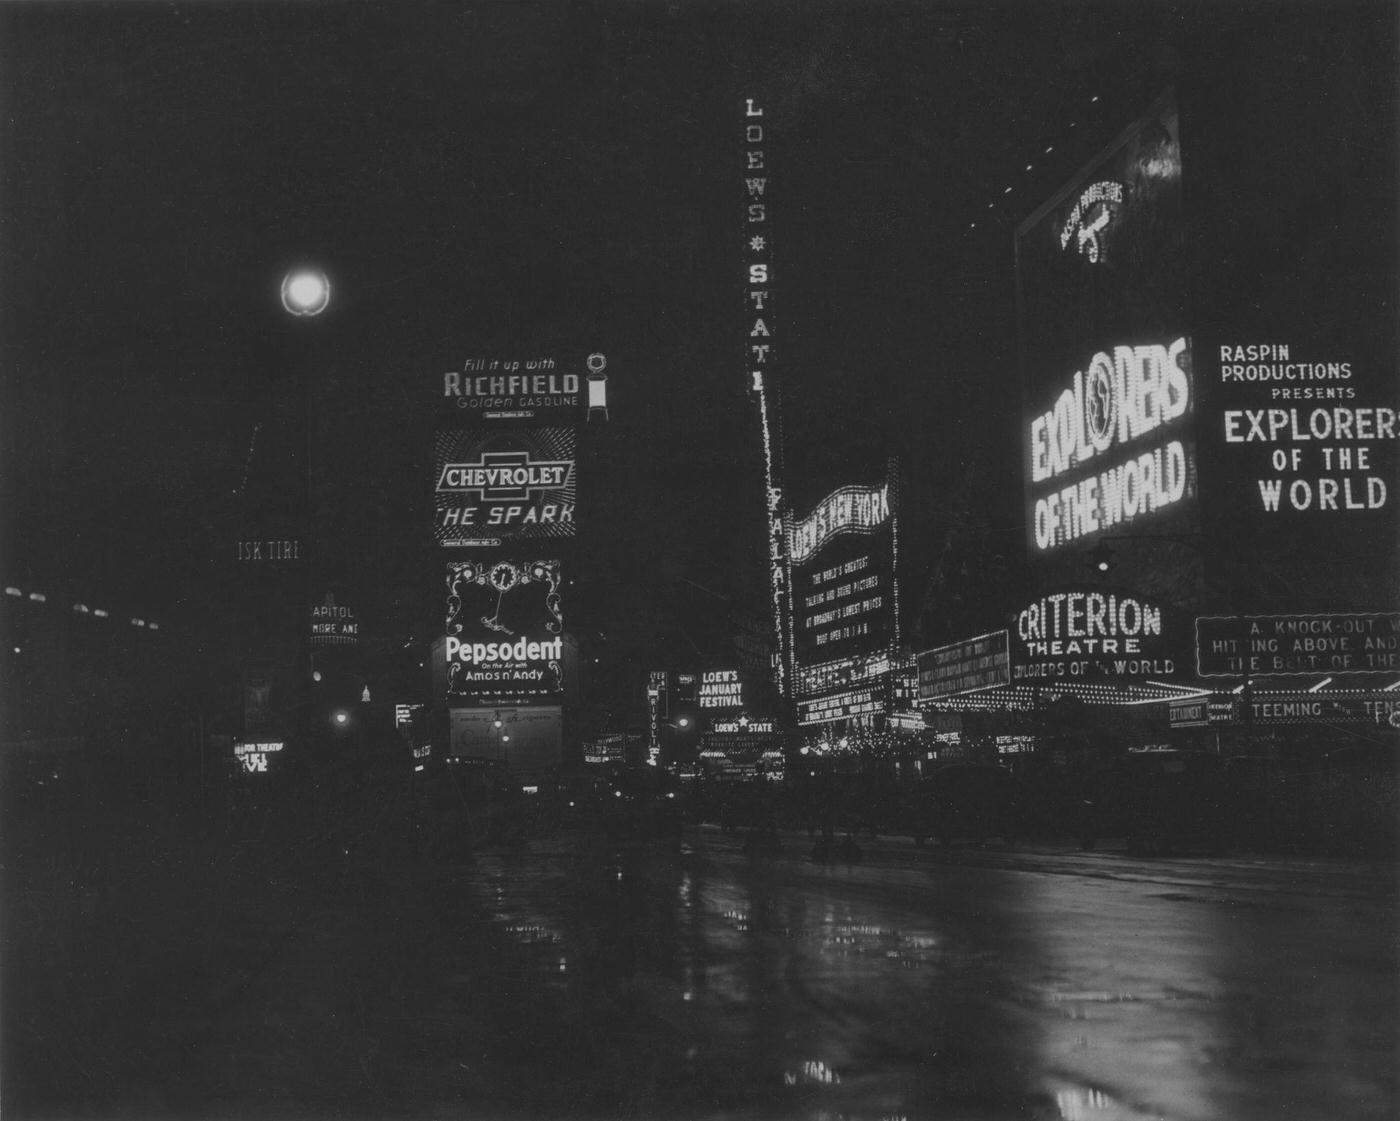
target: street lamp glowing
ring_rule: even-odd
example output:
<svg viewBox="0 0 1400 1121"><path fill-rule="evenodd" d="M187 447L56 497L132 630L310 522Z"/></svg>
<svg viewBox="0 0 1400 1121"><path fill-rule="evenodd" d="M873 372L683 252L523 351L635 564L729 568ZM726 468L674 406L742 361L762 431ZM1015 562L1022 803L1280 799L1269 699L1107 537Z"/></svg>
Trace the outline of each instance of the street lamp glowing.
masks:
<svg viewBox="0 0 1400 1121"><path fill-rule="evenodd" d="M320 314L328 305L330 297L330 283L325 273L315 269L304 268L288 272L282 283L281 294L284 307L292 315L304 317Z"/></svg>
<svg viewBox="0 0 1400 1121"><path fill-rule="evenodd" d="M342 710L334 713L333 719L336 726L343 727L348 723L349 717L347 712Z"/></svg>
<svg viewBox="0 0 1400 1121"><path fill-rule="evenodd" d="M686 716L680 716L677 720L677 726L682 729L689 727L690 719Z"/></svg>

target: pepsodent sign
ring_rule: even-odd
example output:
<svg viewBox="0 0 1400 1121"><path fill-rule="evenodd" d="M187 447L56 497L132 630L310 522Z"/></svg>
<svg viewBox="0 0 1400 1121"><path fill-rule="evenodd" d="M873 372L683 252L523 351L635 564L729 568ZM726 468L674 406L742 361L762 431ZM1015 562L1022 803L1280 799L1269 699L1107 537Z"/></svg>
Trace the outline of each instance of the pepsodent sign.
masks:
<svg viewBox="0 0 1400 1121"><path fill-rule="evenodd" d="M532 641L522 638L514 642L485 643L477 642L465 642L453 637L447 637L445 653L448 662L472 665L511 664L532 661L558 661L562 656L562 639Z"/></svg>

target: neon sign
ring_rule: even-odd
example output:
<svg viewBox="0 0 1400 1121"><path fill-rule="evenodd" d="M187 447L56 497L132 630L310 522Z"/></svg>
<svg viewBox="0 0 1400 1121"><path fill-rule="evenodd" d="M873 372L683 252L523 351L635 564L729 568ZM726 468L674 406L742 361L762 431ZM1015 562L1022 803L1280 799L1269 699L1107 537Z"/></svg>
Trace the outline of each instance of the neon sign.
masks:
<svg viewBox="0 0 1400 1121"><path fill-rule="evenodd" d="M235 757L246 773L266 773L268 769L268 756L280 752L284 746L283 742L260 742L236 743L233 750Z"/></svg>
<svg viewBox="0 0 1400 1121"><path fill-rule="evenodd" d="M930 699L1010 684L1009 635L1004 629L960 642L943 646L917 655L918 675L918 694L921 699Z"/></svg>
<svg viewBox="0 0 1400 1121"><path fill-rule="evenodd" d="M1363 614L1200 617L1196 620L1198 673L1202 676L1307 675L1322 673L1393 673L1400 669L1400 613Z"/></svg>
<svg viewBox="0 0 1400 1121"><path fill-rule="evenodd" d="M881 688L852 690L828 696L798 702L798 723L802 726L874 715L884 712L885 706Z"/></svg>
<svg viewBox="0 0 1400 1121"><path fill-rule="evenodd" d="M562 488L568 481L574 465L571 461L549 462L532 461L526 451L499 453L485 453L474 463L448 464L443 467L437 486L439 492L475 493L487 501L517 500L528 499L534 492Z"/></svg>
<svg viewBox="0 0 1400 1121"><path fill-rule="evenodd" d="M458 562L448 566L446 635L443 655L448 672L447 691L449 696L497 697L556 694L562 689L563 649L559 562L554 560L519 561L505 560Z"/></svg>
<svg viewBox="0 0 1400 1121"><path fill-rule="evenodd" d="M772 385L772 339L771 314L768 308L772 270L772 247L767 185L765 110L746 97L744 107L744 226L747 257L745 264L745 318L753 317L747 331L746 350L749 390L756 402L761 426L770 575L770 601L778 649L773 661L775 682L780 696L788 696L792 656L790 565L787 546L786 515L782 481L781 419L774 414L779 398L769 396Z"/></svg>
<svg viewBox="0 0 1400 1121"><path fill-rule="evenodd" d="M1017 615L1017 634L1033 653L1053 654L1137 652L1141 636L1159 636L1162 632L1161 609L1130 597L1092 592L1088 593L1061 593L1047 596L1030 605Z"/></svg>
<svg viewBox="0 0 1400 1121"><path fill-rule="evenodd" d="M1171 641L1182 628L1179 620L1169 628L1163 608L1145 599L1096 591L1067 591L1044 596L1027 605L1016 617L1015 634L1018 644L1012 672L1012 682L1042 678L1113 678L1173 675L1178 668Z"/></svg>
<svg viewBox="0 0 1400 1121"><path fill-rule="evenodd" d="M751 720L743 716L737 720L727 721L716 721L713 725L711 731L718 734L773 734L777 728L771 719Z"/></svg>
<svg viewBox="0 0 1400 1121"><path fill-rule="evenodd" d="M849 534L869 533L890 519L888 483L873 487L851 486L839 488L820 503L809 516L793 526L790 535L790 556L794 564L799 564L810 558L832 539Z"/></svg>
<svg viewBox="0 0 1400 1121"><path fill-rule="evenodd" d="M1100 181L1089 186L1081 194L1060 232L1060 248L1067 251L1072 240L1078 253L1092 264L1099 263L1104 253L1104 242L1108 226L1124 202L1124 189L1122 184L1115 181Z"/></svg>
<svg viewBox="0 0 1400 1121"><path fill-rule="evenodd" d="M311 644L317 646L340 645L354 645L359 641L358 622L352 610L348 607L336 604L332 593L328 593L323 604L313 606L310 610Z"/></svg>
<svg viewBox="0 0 1400 1121"><path fill-rule="evenodd" d="M574 429L540 428L485 435L469 430L437 432L435 459L435 538L443 546L495 545L508 538L550 538L574 535L576 481Z"/></svg>
<svg viewBox="0 0 1400 1121"><path fill-rule="evenodd" d="M738 672L734 670L717 670L702 672L697 695L697 702L701 708L724 709L743 708L742 685Z"/></svg>
<svg viewBox="0 0 1400 1121"><path fill-rule="evenodd" d="M1035 416L1030 423L1028 455L1032 485L1046 483L1161 432L1157 445L1058 489L1034 498L1033 529L1036 548L1047 550L1176 504L1194 490L1194 462L1182 439L1171 437L1191 408L1192 399L1189 344L1182 336L1169 344L1118 347L1096 353L1084 370L1078 371L1051 408Z"/></svg>

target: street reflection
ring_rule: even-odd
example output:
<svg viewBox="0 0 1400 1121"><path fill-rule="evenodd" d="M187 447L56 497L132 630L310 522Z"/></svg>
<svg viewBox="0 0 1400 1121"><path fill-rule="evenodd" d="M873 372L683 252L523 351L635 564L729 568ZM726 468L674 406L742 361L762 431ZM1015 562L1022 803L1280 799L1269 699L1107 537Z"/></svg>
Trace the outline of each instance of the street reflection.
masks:
<svg viewBox="0 0 1400 1121"><path fill-rule="evenodd" d="M800 1068L783 1072L784 1085L813 1084L829 1085L841 1082L839 1074L820 1060L809 1060L802 1063Z"/></svg>
<svg viewBox="0 0 1400 1121"><path fill-rule="evenodd" d="M945 866L935 879L916 873L828 870L814 878L802 865L707 859L692 852L679 857L642 853L593 860L478 863L470 889L486 928L496 932L506 952L491 991L502 1027L500 1047L511 1048L510 1069L535 1071L516 1090L529 1101L551 1080L612 1104L621 1094L635 1114L846 1121L1030 1118L1042 1121L1141 1121L1162 1117L1263 1117L1248 1097L1263 1070L1286 1085L1297 1062L1297 1094L1317 1107L1313 1115L1383 1116L1383 1089L1349 1076L1379 1044L1358 1023L1387 1023L1384 996L1310 978L1286 987L1273 982L1305 937L1294 917L1261 910L1251 916L1064 877ZM1331 1058L1336 1072L1319 1077L1317 1060L1299 1057L1304 1044ZM1117 909L1083 919L1105 892L1119 894ZM1260 1018L1267 1012L1283 1016L1292 1037Z"/></svg>
<svg viewBox="0 0 1400 1121"><path fill-rule="evenodd" d="M1114 1118L1126 1116L1115 1101L1102 1091L1091 1089L1075 1088L1055 1090L1055 1100L1061 1121L1110 1121Z"/></svg>

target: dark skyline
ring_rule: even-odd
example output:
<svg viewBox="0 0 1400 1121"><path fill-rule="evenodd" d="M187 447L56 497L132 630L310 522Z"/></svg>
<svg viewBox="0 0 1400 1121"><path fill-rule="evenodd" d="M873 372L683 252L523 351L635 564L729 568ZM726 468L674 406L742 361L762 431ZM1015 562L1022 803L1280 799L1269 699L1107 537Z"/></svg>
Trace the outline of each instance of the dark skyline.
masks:
<svg viewBox="0 0 1400 1121"><path fill-rule="evenodd" d="M348 582L392 613L393 585L411 582L424 544L426 431L441 371L486 350L604 352L609 356L613 415L580 482L580 517L590 538L611 543L579 566L597 603L616 596L646 626L700 629L711 592L761 612L763 571L758 425L744 391L741 104L760 98L771 129L775 353L784 382L788 494L799 513L837 484L871 477L895 454L906 472L913 602L971 509L996 540L1021 541L1011 230L1195 58L1251 41L1330 33L1365 94L1394 59L1393 18L1384 5L1294 5L539 4L535 5L37 4L0 11L4 42L5 568L10 579L100 596L188 622L202 618L235 577L234 548L241 529L292 524L274 508L294 477L300 388L316 409L313 471L333 498L303 529L313 582ZM332 310L316 321L290 321L276 300L282 271L300 259L320 262L334 282ZM1361 104L1359 134L1390 109Z"/></svg>

